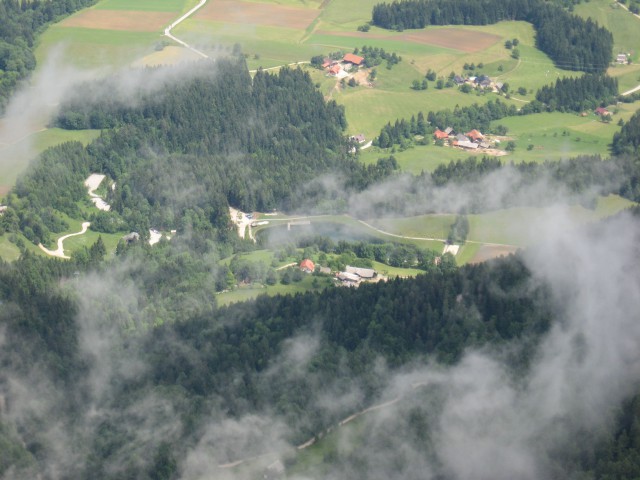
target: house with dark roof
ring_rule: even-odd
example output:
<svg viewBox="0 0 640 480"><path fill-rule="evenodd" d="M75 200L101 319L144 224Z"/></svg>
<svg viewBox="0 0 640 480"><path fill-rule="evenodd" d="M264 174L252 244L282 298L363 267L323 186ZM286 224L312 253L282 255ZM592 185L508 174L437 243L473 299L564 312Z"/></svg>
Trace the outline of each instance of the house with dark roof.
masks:
<svg viewBox="0 0 640 480"><path fill-rule="evenodd" d="M453 79L454 83L457 85L461 85L465 83L465 79L459 75L455 75Z"/></svg>
<svg viewBox="0 0 640 480"><path fill-rule="evenodd" d="M343 62L358 66L362 64L364 62L364 58L357 55L350 53L346 53L343 58Z"/></svg>
<svg viewBox="0 0 640 480"><path fill-rule="evenodd" d="M478 86L485 87L489 87L491 84L491 80L488 76L484 75L481 75L475 78L475 82Z"/></svg>
<svg viewBox="0 0 640 480"><path fill-rule="evenodd" d="M457 136L456 134L456 140L459 142L470 142L470 139L466 136L462 134L458 134Z"/></svg>
<svg viewBox="0 0 640 480"><path fill-rule="evenodd" d="M453 129L452 127L448 127L443 131L448 135L454 134L453 133Z"/></svg>

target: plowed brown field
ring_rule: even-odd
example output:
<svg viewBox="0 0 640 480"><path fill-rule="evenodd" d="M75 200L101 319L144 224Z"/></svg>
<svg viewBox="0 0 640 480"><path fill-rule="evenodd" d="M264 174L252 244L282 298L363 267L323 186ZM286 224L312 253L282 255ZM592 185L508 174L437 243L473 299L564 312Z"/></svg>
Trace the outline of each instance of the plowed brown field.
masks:
<svg viewBox="0 0 640 480"><path fill-rule="evenodd" d="M229 0L216 0L209 2L195 14L193 18L225 22L290 28L295 29L305 29L319 14L321 10L276 5Z"/></svg>
<svg viewBox="0 0 640 480"><path fill-rule="evenodd" d="M149 32L162 31L176 17L176 13L167 12L130 11L121 10L86 10L63 21L60 25L67 27L77 27L94 29L117 30L145 32Z"/></svg>

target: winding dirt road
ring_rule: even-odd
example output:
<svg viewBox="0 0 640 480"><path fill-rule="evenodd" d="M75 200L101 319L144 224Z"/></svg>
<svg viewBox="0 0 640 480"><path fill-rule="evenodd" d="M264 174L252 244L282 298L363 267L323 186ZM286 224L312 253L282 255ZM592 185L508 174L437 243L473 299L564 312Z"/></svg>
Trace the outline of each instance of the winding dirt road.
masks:
<svg viewBox="0 0 640 480"><path fill-rule="evenodd" d="M42 243L38 244L39 248L49 255L54 256L65 259L70 259L70 257L64 254L63 242L68 238L74 236L81 235L85 233L90 225L90 222L83 222L81 231L79 232L68 234L59 238L57 241L57 249L52 251L48 249L41 244Z"/></svg>

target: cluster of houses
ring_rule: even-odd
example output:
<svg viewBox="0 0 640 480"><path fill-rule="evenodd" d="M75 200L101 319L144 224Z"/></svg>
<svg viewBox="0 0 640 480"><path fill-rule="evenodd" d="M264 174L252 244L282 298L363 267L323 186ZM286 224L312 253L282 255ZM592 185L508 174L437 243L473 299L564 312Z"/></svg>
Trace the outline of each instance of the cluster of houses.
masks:
<svg viewBox="0 0 640 480"><path fill-rule="evenodd" d="M374 269L346 266L344 271L338 272L335 276L337 282L344 286L351 286L356 287L363 282L374 282L383 279ZM312 273L316 271L316 266L312 260L308 259L303 259L299 266L300 270L306 273ZM318 267L318 273L331 274L331 269L327 267Z"/></svg>
<svg viewBox="0 0 640 480"><path fill-rule="evenodd" d="M494 82L489 76L483 74L476 76L472 76L465 78L459 75L455 75L453 78L453 81L456 86L460 86L464 84L467 84L475 88L490 89L496 92L503 89L502 88L504 84L501 82Z"/></svg>
<svg viewBox="0 0 640 480"><path fill-rule="evenodd" d="M339 78L343 78L347 76L349 71L356 67L363 65L365 58L352 53L348 53L340 60L325 58L321 67L331 76Z"/></svg>
<svg viewBox="0 0 640 480"><path fill-rule="evenodd" d="M474 150L492 148L492 145L480 131L474 129L464 134L460 133L456 134L450 126L444 130L436 129L433 136L436 141L441 140L453 147L458 147L467 150L476 151Z"/></svg>

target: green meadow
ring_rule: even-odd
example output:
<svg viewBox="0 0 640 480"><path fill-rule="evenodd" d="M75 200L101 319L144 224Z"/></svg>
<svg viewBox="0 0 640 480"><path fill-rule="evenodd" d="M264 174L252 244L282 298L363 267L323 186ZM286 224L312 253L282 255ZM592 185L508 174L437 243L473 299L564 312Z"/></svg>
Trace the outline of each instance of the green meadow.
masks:
<svg viewBox="0 0 640 480"><path fill-rule="evenodd" d="M5 164L0 175L0 186L9 186L14 184L18 176L26 169L33 158L49 147L70 141L80 141L85 145L97 137L101 133L97 130L79 130L73 131L56 128L50 128L33 134L22 139L17 143L0 148L0 156L12 159Z"/></svg>
<svg viewBox="0 0 640 480"><path fill-rule="evenodd" d="M63 27L59 25L54 25L48 29L41 35L36 52L36 59L39 65L45 64L48 57L54 52L60 52L62 61L77 67L103 69L107 70L117 67L127 66L137 59L153 52L156 44L162 40L160 33L107 30L72 27Z"/></svg>

